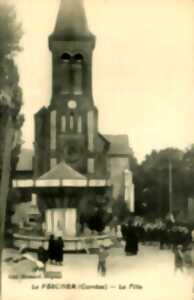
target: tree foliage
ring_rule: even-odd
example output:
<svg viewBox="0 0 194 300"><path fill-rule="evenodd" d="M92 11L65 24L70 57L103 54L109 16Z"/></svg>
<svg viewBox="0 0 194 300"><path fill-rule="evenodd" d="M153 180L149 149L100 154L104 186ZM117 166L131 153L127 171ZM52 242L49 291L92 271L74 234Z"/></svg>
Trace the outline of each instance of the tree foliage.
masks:
<svg viewBox="0 0 194 300"><path fill-rule="evenodd" d="M5 5L5 1L2 3L0 3L0 58L1 64L4 59L12 57L19 51L21 50L21 48L19 44L22 36L22 32L21 25L17 20L16 16L16 12L13 6L6 4Z"/></svg>
<svg viewBox="0 0 194 300"><path fill-rule="evenodd" d="M0 223L1 238L0 242L2 248L5 223L5 211L10 212L10 206L12 202L8 200L12 198L8 196L12 173L16 166L18 159L22 142L21 135L21 129L24 119L24 117L19 113L22 105L22 91L19 85L19 76L17 66L15 62L15 56L21 49L19 44L22 36L21 24L17 21L16 14L14 7L8 4L5 1L0 3L0 141L1 139L0 148L0 212L1 210ZM9 220L9 213L7 215Z"/></svg>
<svg viewBox="0 0 194 300"><path fill-rule="evenodd" d="M193 185L194 179L194 144L189 148L184 151L174 148L168 148L158 151L153 150L138 167L138 173L136 185L136 210L141 214L146 214L162 216L166 215L169 210L169 164L172 168L172 196L173 210L175 214L187 209L187 205L188 197L194 197L194 189Z"/></svg>
<svg viewBox="0 0 194 300"><path fill-rule="evenodd" d="M129 218L129 210L125 201L123 200L125 199L119 198L118 200L114 201L112 208L113 216L116 217L118 224L122 223L128 216Z"/></svg>
<svg viewBox="0 0 194 300"><path fill-rule="evenodd" d="M19 43L22 36L21 24L17 21L16 14L15 10L13 6L4 3L0 3L0 138L1 142L0 147L0 169L2 169L2 157L4 149L6 132L5 130L6 126L5 125L8 117L11 113L13 119L14 133L14 137L12 147L12 170L16 165L20 148L22 142L21 137L21 127L25 118L20 114L20 110L22 105L22 91L19 85L19 76L17 66L14 60L15 55L21 50Z"/></svg>
<svg viewBox="0 0 194 300"><path fill-rule="evenodd" d="M194 159L194 144L191 145L191 146L187 148L184 154L183 159L183 166L184 164L183 174L184 178L183 179L183 183L185 192L185 196L189 198L190 197L194 197Z"/></svg>

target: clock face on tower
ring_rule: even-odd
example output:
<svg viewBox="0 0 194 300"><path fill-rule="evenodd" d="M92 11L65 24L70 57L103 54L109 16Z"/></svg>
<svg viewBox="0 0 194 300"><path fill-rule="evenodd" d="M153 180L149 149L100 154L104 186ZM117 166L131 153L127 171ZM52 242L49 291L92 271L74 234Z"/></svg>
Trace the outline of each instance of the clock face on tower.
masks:
<svg viewBox="0 0 194 300"><path fill-rule="evenodd" d="M77 102L74 100L69 100L67 104L68 106L68 108L72 109L76 109L77 107Z"/></svg>

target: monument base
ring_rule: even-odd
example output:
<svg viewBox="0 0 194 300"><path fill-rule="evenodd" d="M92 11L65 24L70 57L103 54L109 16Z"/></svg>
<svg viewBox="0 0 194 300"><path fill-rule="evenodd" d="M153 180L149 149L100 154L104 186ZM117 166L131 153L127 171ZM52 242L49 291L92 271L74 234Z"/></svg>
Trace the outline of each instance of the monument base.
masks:
<svg viewBox="0 0 194 300"><path fill-rule="evenodd" d="M109 247L113 244L112 241L112 234L108 232L101 234L94 234L91 232L86 232L82 235L77 234L77 210L74 208L55 208L51 209L47 209L45 212L45 219L44 228L41 232L35 231L28 232L23 231L12 234L14 239L13 243L16 248L26 247L28 249L36 251L41 246L48 250L48 242L51 234L58 238L59 236L63 239L64 243L64 252L77 252L84 251L87 253L89 253L91 249L95 249L99 247L99 245L104 245L105 247Z"/></svg>

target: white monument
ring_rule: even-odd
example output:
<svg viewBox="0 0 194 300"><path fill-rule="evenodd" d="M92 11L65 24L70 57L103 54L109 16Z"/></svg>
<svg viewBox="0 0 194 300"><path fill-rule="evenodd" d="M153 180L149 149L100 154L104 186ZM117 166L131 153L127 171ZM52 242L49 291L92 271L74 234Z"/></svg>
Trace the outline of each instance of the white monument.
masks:
<svg viewBox="0 0 194 300"><path fill-rule="evenodd" d="M135 210L134 187L132 175L132 172L130 170L126 169L124 172L124 199L126 202L130 212L134 212Z"/></svg>
<svg viewBox="0 0 194 300"><path fill-rule="evenodd" d="M46 212L46 231L47 235L52 234L56 236L56 237L60 236L65 237L75 237L77 233L76 227L77 219L77 213L76 209L72 208L62 209L57 209L53 208L55 209L47 209Z"/></svg>

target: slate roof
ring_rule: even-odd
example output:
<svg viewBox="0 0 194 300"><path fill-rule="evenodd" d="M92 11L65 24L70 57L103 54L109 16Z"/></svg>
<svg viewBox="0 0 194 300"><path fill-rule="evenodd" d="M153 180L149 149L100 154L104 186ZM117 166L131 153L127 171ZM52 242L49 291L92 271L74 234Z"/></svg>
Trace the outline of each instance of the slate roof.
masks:
<svg viewBox="0 0 194 300"><path fill-rule="evenodd" d="M42 180L58 179L61 180L70 179L85 180L86 178L86 177L80 174L80 173L73 169L63 161L54 167L49 171L40 177L39 179Z"/></svg>
<svg viewBox="0 0 194 300"><path fill-rule="evenodd" d="M83 5L82 0L61 0L61 1L58 14L54 31L52 35L53 37L61 39L70 37L71 39L75 38L87 38L91 36L91 34L88 28L88 26L84 8Z"/></svg>

